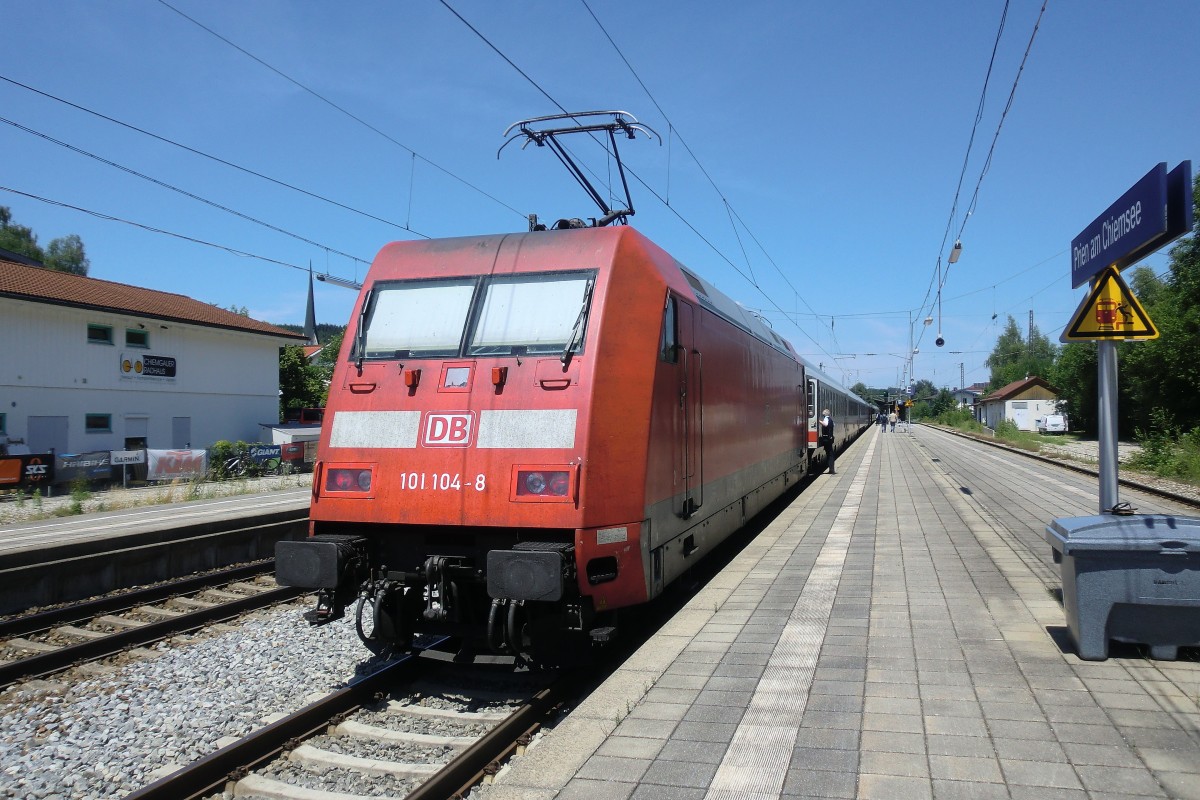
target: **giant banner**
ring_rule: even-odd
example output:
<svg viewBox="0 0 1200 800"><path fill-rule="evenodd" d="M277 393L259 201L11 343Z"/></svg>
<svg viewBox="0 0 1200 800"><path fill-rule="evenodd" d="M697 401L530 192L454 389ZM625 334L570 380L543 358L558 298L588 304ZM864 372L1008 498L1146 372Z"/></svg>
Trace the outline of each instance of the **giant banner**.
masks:
<svg viewBox="0 0 1200 800"><path fill-rule="evenodd" d="M160 450L147 449L147 481L166 481L181 479L203 478L207 470L207 455L204 449Z"/></svg>

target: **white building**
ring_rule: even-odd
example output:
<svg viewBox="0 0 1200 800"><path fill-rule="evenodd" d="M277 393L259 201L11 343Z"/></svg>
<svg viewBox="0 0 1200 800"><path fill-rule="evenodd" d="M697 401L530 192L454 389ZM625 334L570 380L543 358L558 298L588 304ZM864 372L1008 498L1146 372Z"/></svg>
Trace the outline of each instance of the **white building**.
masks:
<svg viewBox="0 0 1200 800"><path fill-rule="evenodd" d="M983 397L978 403L981 410L980 422L994 430L1001 421L1006 419L1014 423L1019 430L1035 432L1037 419L1058 412L1060 391L1038 376L1031 376L1013 382Z"/></svg>
<svg viewBox="0 0 1200 800"><path fill-rule="evenodd" d="M282 345L303 345L306 337L182 296L0 260L0 445L23 444L33 453L79 453L104 450L206 448L218 440L258 441L261 423L279 419L278 353Z"/></svg>

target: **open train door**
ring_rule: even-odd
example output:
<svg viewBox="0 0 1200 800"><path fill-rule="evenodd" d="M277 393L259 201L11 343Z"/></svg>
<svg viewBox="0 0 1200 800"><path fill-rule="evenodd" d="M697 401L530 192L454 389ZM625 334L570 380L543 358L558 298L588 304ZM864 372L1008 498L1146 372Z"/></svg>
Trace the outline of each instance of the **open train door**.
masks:
<svg viewBox="0 0 1200 800"><path fill-rule="evenodd" d="M682 417L681 433L683 438L681 473L683 477L684 490L680 516L686 518L693 516L703 503L703 358L694 341L694 326L695 308L684 301L677 301L678 344L681 362L680 377L680 413Z"/></svg>

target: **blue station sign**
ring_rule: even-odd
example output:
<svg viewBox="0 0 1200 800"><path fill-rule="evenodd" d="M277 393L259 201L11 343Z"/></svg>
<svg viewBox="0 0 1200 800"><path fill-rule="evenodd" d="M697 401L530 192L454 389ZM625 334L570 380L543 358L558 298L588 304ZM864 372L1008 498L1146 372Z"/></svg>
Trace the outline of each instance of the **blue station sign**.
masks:
<svg viewBox="0 0 1200 800"><path fill-rule="evenodd" d="M1164 162L1157 165L1073 239L1071 244L1072 288L1076 288L1110 265L1120 269L1127 266L1158 246L1156 242L1166 235L1167 227L1167 170Z"/></svg>

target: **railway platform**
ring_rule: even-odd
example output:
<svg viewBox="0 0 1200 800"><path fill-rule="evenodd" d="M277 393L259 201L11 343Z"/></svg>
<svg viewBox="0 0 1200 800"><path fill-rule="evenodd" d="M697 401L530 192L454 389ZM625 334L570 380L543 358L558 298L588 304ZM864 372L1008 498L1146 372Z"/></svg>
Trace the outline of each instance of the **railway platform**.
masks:
<svg viewBox="0 0 1200 800"><path fill-rule="evenodd" d="M1152 661L1137 646L1114 645L1106 662L1083 661L1074 654L1057 592L1062 584L1042 532L1052 518L1096 514L1097 479L1017 456L922 425L908 432L869 430L837 459L838 474L819 476L672 619L589 697L482 790L486 800L864 798L1063 799L1200 798L1200 650L1183 648L1177 661ZM1145 513L1197 514L1196 510L1122 488L1121 496Z"/></svg>
<svg viewBox="0 0 1200 800"><path fill-rule="evenodd" d="M156 582L197 572L272 557L276 540L305 536L310 492L306 487L278 491L133 507L88 514L0 524L0 614L24 612L28 608L58 604L140 584Z"/></svg>

